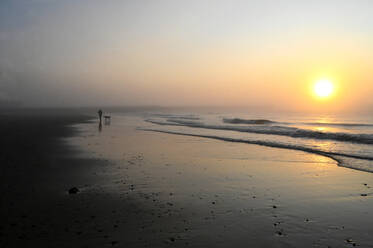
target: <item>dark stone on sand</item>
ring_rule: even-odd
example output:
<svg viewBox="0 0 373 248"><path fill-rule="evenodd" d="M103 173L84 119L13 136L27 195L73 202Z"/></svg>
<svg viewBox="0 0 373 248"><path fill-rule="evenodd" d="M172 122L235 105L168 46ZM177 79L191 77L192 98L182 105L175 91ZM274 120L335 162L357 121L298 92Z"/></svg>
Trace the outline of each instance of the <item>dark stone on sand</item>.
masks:
<svg viewBox="0 0 373 248"><path fill-rule="evenodd" d="M356 246L356 244L353 240L349 238L350 239L346 239L345 242L351 244L352 246Z"/></svg>
<svg viewBox="0 0 373 248"><path fill-rule="evenodd" d="M364 197L368 195L364 193L362 193L361 196L365 196Z"/></svg>
<svg viewBox="0 0 373 248"><path fill-rule="evenodd" d="M271 206L274 208L277 208L277 206L275 205Z"/></svg>
<svg viewBox="0 0 373 248"><path fill-rule="evenodd" d="M76 194L80 191L79 190L77 187L73 187L69 189L68 192L70 194Z"/></svg>

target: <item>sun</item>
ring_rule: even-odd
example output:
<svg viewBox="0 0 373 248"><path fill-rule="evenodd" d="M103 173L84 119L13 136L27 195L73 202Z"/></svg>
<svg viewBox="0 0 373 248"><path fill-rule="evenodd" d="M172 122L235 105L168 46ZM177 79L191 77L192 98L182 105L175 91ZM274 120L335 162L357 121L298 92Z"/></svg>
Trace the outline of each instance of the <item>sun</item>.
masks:
<svg viewBox="0 0 373 248"><path fill-rule="evenodd" d="M333 83L330 80L326 79L321 79L316 82L314 86L314 92L316 95L317 96L321 98L325 98L329 97L333 93L334 89Z"/></svg>

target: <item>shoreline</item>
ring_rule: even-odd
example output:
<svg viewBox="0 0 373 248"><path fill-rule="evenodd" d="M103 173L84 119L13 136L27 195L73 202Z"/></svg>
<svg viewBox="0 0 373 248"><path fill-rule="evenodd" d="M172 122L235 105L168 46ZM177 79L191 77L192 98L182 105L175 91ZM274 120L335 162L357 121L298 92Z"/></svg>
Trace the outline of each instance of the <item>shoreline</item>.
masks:
<svg viewBox="0 0 373 248"><path fill-rule="evenodd" d="M150 132L156 132L169 134L174 135L188 136L193 137L197 137L209 139L213 139L228 142L241 143L261 146L274 148L305 152L308 153L326 157L331 159L335 161L338 165L338 166L360 171L369 173L373 173L373 171L368 169L352 167L344 164L342 159L335 158L338 156L341 157L345 157L355 159L363 159L373 161L373 157L365 157L333 152L325 152L309 148L286 145L277 144L270 142L255 140L243 140L239 139L227 138L216 136L195 134L178 132L153 129L140 128L139 130Z"/></svg>

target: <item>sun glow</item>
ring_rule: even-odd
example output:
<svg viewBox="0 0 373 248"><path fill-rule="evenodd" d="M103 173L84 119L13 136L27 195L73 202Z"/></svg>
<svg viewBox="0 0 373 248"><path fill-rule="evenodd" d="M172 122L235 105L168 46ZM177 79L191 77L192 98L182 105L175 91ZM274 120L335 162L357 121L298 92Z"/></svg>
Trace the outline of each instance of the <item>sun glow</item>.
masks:
<svg viewBox="0 0 373 248"><path fill-rule="evenodd" d="M321 98L325 98L331 96L334 90L334 87L332 82L326 79L321 79L316 82L314 86L314 91L315 95Z"/></svg>

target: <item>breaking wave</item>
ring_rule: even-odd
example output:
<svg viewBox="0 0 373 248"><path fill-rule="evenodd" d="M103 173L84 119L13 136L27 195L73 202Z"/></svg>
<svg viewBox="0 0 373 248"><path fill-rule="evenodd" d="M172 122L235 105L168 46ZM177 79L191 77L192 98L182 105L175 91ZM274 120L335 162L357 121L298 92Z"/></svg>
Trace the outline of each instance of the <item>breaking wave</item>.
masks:
<svg viewBox="0 0 373 248"><path fill-rule="evenodd" d="M306 125L319 126L319 125L326 126L334 126L339 127L337 126L344 127L373 127L373 124L359 123L337 123L319 122L305 122L307 123L302 123Z"/></svg>
<svg viewBox="0 0 373 248"><path fill-rule="evenodd" d="M294 127L274 125L261 125L243 126L221 125L217 125L205 124L201 122L189 121L174 119L168 122L153 120L148 120L145 121L155 124L159 125L180 126L195 128L222 130L262 134L266 134L284 136L295 138L308 138L320 140L330 140L363 144L373 144L373 134L358 134L339 132L326 132L311 130L303 129Z"/></svg>
<svg viewBox="0 0 373 248"><path fill-rule="evenodd" d="M270 120L262 119L250 119L232 118L223 118L223 122L225 123L236 124L251 124L255 125L272 124L277 122L275 122Z"/></svg>

